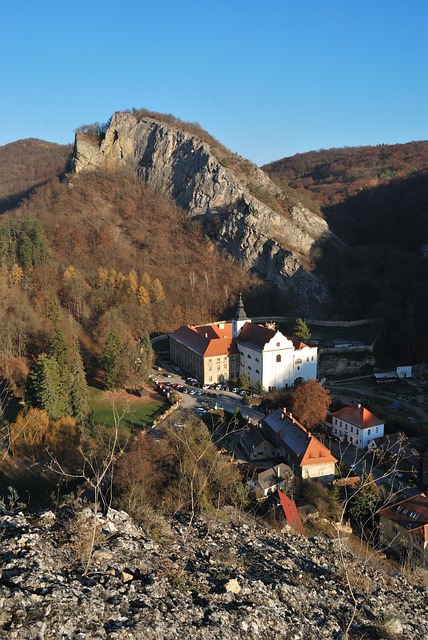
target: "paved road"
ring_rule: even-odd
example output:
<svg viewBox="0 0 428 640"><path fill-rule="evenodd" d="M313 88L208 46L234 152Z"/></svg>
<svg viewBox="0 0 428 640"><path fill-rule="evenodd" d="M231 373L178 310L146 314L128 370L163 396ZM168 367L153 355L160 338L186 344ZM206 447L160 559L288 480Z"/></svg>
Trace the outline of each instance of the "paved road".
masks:
<svg viewBox="0 0 428 640"><path fill-rule="evenodd" d="M191 409L201 405L205 402L209 401L212 408L224 409L233 413L237 406L244 418L250 418L251 420L258 421L264 417L264 414L256 409L243 405L240 396L229 391L213 390L206 390L195 387L166 364L164 364L162 371L152 370L152 377L165 384L172 387L175 383L184 386L188 391L194 390L195 394L184 393L179 391L177 392L182 399L182 407Z"/></svg>

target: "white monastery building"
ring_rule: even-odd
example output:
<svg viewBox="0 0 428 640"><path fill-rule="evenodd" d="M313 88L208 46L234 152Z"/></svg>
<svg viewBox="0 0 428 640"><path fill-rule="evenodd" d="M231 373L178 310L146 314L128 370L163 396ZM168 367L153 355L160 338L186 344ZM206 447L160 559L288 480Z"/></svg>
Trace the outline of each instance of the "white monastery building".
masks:
<svg viewBox="0 0 428 640"><path fill-rule="evenodd" d="M197 378L202 383L210 384L235 379L244 373L249 377L251 384L261 383L264 389L287 388L317 377L317 347L311 347L297 339L286 337L271 324L265 325L253 323L246 315L241 296L236 317L231 321L198 326L184 326L170 334L170 351L171 359Z"/></svg>

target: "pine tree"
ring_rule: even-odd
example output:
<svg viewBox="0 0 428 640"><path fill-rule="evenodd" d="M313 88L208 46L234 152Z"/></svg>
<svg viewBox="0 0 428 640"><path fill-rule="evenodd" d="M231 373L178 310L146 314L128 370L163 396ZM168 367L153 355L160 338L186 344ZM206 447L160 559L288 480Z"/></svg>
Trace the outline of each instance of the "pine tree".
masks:
<svg viewBox="0 0 428 640"><path fill-rule="evenodd" d="M125 347L120 337L115 330L111 330L107 337L105 344L104 355L105 381L105 385L107 389L112 390L119 388L123 385L125 378Z"/></svg>
<svg viewBox="0 0 428 640"><path fill-rule="evenodd" d="M140 374L143 379L147 379L153 364L154 358L154 351L150 339L149 335L146 333L141 340L139 345L140 359L139 365Z"/></svg>
<svg viewBox="0 0 428 640"><path fill-rule="evenodd" d="M72 344L71 361L71 380L70 397L72 413L78 424L86 424L91 413L91 409L89 401L89 395L87 383L82 359L78 342L75 337Z"/></svg>
<svg viewBox="0 0 428 640"><path fill-rule="evenodd" d="M297 318L295 325L293 329L293 335L303 341L310 340L311 338L311 332L308 326L302 318Z"/></svg>
<svg viewBox="0 0 428 640"><path fill-rule="evenodd" d="M55 323L59 321L61 309L59 301L57 296L55 292L51 291L48 298L46 312L47 316L51 321Z"/></svg>
<svg viewBox="0 0 428 640"><path fill-rule="evenodd" d="M32 367L27 377L26 392L26 400L27 404L33 407L45 410L52 419L56 420L65 415L69 415L69 393L63 386L58 363L54 358L50 357L43 352Z"/></svg>
<svg viewBox="0 0 428 640"><path fill-rule="evenodd" d="M72 410L70 392L71 384L70 362L68 345L60 328L57 327L55 330L51 339L50 345L49 356L57 362L59 371L60 380L62 387L62 392L65 404L65 413L62 415L72 415Z"/></svg>

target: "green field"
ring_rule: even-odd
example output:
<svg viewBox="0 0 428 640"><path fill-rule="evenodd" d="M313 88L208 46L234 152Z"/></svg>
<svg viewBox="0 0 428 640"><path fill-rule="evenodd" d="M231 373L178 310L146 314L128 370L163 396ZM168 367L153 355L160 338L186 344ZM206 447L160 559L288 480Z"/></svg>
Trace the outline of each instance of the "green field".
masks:
<svg viewBox="0 0 428 640"><path fill-rule="evenodd" d="M93 414L92 418L94 423L109 426L115 426L115 417L119 420L121 429L131 429L140 428L151 424L165 405L163 398L152 395L148 395L141 397L137 397L122 390L118 392L107 392L91 387L90 391L91 405L93 410Z"/></svg>

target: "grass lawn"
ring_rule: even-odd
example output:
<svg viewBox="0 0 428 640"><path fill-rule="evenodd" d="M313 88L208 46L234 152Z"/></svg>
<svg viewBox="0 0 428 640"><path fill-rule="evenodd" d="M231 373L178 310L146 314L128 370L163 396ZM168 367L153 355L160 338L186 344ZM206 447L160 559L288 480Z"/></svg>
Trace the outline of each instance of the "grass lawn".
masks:
<svg viewBox="0 0 428 640"><path fill-rule="evenodd" d="M147 392L141 397L136 396L123 390L119 390L115 392L104 391L91 387L90 392L91 405L93 410L93 422L107 426L114 426L114 411L119 416L121 428L132 429L149 425L154 421L159 412L165 405L164 399L156 394Z"/></svg>

